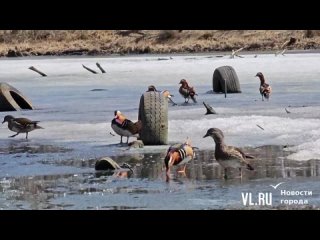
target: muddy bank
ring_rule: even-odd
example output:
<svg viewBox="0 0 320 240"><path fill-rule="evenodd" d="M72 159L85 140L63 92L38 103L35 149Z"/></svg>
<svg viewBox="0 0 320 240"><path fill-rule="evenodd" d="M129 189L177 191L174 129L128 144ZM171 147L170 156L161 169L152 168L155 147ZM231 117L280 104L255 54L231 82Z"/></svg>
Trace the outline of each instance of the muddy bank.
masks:
<svg viewBox="0 0 320 240"><path fill-rule="evenodd" d="M302 50L319 49L320 45L320 36L319 31L313 30L231 30L227 31L223 30L106 30L102 31L86 30L71 30L67 31L57 30L2 30L0 33L0 57L7 57L38 56L104 56L112 54L118 54L122 55L133 54L166 54L189 53L202 53L231 51L244 47L246 51L278 51L287 40L291 38L297 39L295 43L287 47L287 50Z"/></svg>

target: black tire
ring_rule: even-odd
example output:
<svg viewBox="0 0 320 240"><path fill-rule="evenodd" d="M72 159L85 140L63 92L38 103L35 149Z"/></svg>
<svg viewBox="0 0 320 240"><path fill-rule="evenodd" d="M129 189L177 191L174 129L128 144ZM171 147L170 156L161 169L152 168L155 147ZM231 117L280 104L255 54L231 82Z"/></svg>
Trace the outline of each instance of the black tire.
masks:
<svg viewBox="0 0 320 240"><path fill-rule="evenodd" d="M229 66L223 66L216 69L215 70L213 74L213 91L218 93L222 92L223 94L225 91L225 83L227 86L227 93L241 93L240 83L237 75L233 67Z"/></svg>
<svg viewBox="0 0 320 240"><path fill-rule="evenodd" d="M22 95L22 93L13 87L6 83L0 83L0 111L17 111L22 109L27 110L32 110L33 108L31 103L26 97Z"/></svg>
<svg viewBox="0 0 320 240"><path fill-rule="evenodd" d="M108 157L103 157L105 158L102 158L96 161L95 166L95 170L114 170L122 168L112 159Z"/></svg>
<svg viewBox="0 0 320 240"><path fill-rule="evenodd" d="M142 128L140 134L140 138L145 145L166 145L168 142L168 101L162 94L158 92L151 91L143 94L140 99L139 112L139 118L142 122Z"/></svg>

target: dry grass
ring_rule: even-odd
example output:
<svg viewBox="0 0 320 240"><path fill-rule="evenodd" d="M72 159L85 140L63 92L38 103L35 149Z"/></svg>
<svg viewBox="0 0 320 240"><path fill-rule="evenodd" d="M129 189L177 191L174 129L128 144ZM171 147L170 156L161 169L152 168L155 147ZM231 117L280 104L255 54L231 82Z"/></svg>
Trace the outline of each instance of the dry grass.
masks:
<svg viewBox="0 0 320 240"><path fill-rule="evenodd" d="M291 37L297 38L297 42L288 49L317 49L320 45L320 31L314 30L225 30L124 30L18 30L0 30L0 56L6 56L9 50L15 54L20 54L24 56L33 55L46 55L85 54L94 55L119 54L142 53L170 53L193 52L228 51L246 46L246 50L278 50L281 45Z"/></svg>

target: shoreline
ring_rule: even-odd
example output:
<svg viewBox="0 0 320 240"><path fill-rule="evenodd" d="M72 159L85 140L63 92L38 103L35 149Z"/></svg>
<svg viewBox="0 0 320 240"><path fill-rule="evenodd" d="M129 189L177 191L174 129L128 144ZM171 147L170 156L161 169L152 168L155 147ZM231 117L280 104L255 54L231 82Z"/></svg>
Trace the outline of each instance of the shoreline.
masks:
<svg viewBox="0 0 320 240"><path fill-rule="evenodd" d="M163 57L186 56L211 56L222 57L231 55L231 51L213 51L209 52L189 52L167 53L139 53L117 54L108 54L98 53L93 55L85 53L80 55L81 54L52 54L50 55L46 54L18 56L0 56L0 60L26 59L43 58L76 58L74 57L81 58L110 58L133 57ZM284 55L291 54L316 54L320 53L320 49L297 49L293 50L287 50ZM238 55L262 55L275 54L276 51L268 50L259 50L257 51L243 51ZM169 59L158 59L161 60L171 60Z"/></svg>
<svg viewBox="0 0 320 240"><path fill-rule="evenodd" d="M264 53L275 52L285 49L295 52L314 51L320 51L320 31L316 30L0 30L0 57L50 56L127 56L145 54L160 54L160 56L167 55L183 54L187 55L194 54L221 54L242 49L244 50L238 54L246 54L243 52L256 53Z"/></svg>

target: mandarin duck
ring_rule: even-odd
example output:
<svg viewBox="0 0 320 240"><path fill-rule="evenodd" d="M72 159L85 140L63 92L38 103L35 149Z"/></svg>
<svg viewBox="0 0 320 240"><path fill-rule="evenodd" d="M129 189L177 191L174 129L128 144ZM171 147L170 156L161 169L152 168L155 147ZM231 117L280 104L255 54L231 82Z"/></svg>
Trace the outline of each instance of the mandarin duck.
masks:
<svg viewBox="0 0 320 240"><path fill-rule="evenodd" d="M270 85L265 82L265 80L264 75L260 72L259 71L256 75L256 77L259 77L260 81L260 86L259 90L262 97L262 100L263 102L265 97L268 101L269 99L269 98L272 92L272 89Z"/></svg>
<svg viewBox="0 0 320 240"><path fill-rule="evenodd" d="M129 137L134 136L136 136L137 137L142 127L142 123L141 120L138 121L134 123L130 120L125 117L120 111L116 110L114 113L115 115L111 123L111 126L112 128L115 132L116 133L121 136L121 139L120 144L123 144L122 137L125 136L127 137L127 143L128 145Z"/></svg>
<svg viewBox="0 0 320 240"><path fill-rule="evenodd" d="M182 79L179 84L181 84L180 89L179 87L179 92L181 95L181 96L185 98L185 103L189 103L188 102L190 98L192 99L194 103L197 103L195 96L196 95L197 95L194 89L194 87L190 87L185 79Z"/></svg>
<svg viewBox="0 0 320 240"><path fill-rule="evenodd" d="M164 160L165 168L166 166L166 171L167 181L169 180L170 168L173 166L177 165L179 166L184 165L183 169L177 172L185 174L186 165L189 161L193 160L195 156L195 152L194 151L195 147L192 147L188 140L185 143L181 144L182 143L175 144L169 147L167 151L166 156Z"/></svg>
<svg viewBox="0 0 320 240"><path fill-rule="evenodd" d="M167 90L162 91L158 91L154 85L152 85L148 86L148 88L147 92L153 91L158 92L159 92L169 101L174 105L172 106L178 105L172 100L172 96L173 97L175 96L173 95Z"/></svg>

